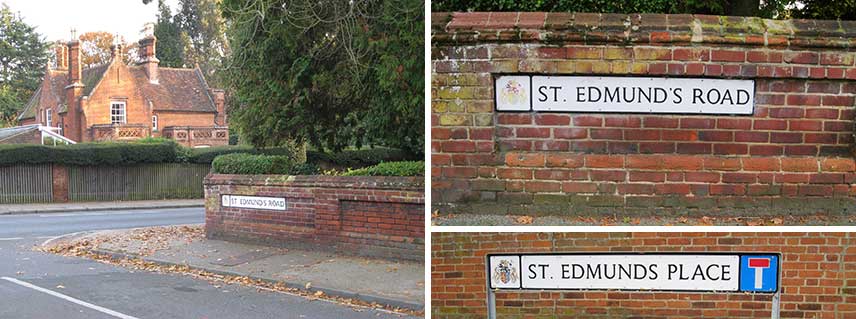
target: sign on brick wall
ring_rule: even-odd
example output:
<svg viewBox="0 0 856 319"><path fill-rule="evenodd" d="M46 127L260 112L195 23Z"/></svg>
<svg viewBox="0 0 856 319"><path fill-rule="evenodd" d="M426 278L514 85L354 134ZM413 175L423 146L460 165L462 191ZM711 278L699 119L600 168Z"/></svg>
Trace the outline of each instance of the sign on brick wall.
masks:
<svg viewBox="0 0 856 319"><path fill-rule="evenodd" d="M710 79L692 78L574 76L505 75L495 78L496 105L497 111L595 112L618 113L664 113L687 114L752 114L754 109L755 84L753 80Z"/></svg>
<svg viewBox="0 0 856 319"><path fill-rule="evenodd" d="M225 207L248 208L255 209L278 210L282 211L286 210L286 199L281 197L244 196L234 195L222 195L222 206Z"/></svg>
<svg viewBox="0 0 856 319"><path fill-rule="evenodd" d="M505 254L488 256L490 289L558 289L562 290L603 289L669 291L757 292L774 293L778 291L779 256L775 254L741 253L716 254L640 254L603 253L599 254Z"/></svg>

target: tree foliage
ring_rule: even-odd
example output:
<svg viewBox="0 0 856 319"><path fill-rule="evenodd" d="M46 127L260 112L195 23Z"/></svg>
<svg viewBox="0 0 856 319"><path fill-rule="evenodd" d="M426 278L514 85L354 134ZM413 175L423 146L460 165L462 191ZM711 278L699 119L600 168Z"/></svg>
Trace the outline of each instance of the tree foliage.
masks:
<svg viewBox="0 0 856 319"><path fill-rule="evenodd" d="M766 18L783 19L793 17L799 17L817 19L856 19L856 0L764 0L692 0L682 1L660 0L630 0L620 1L598 0L544 0L526 1L504 0L437 0L432 2L432 10L437 11L529 11L574 12L629 13L666 13L677 14L681 13L744 16L756 16Z"/></svg>
<svg viewBox="0 0 856 319"><path fill-rule="evenodd" d="M154 34L157 39L157 56L162 66L169 67L185 67L184 50L184 45L182 40L180 27L174 18L170 8L163 0L158 1L158 10L157 21L154 27Z"/></svg>
<svg viewBox="0 0 856 319"><path fill-rule="evenodd" d="M224 14L229 26L227 34L233 51L226 70L227 79L233 94L231 124L239 129L241 138L257 146L277 145L286 141L310 142L315 147L340 150L348 146L382 145L422 152L424 136L423 129L424 46L423 29L424 23L423 2L418 0L341 0L320 2L309 0L223 0Z"/></svg>
<svg viewBox="0 0 856 319"><path fill-rule="evenodd" d="M164 66L173 67L193 67L198 66L208 78L209 84L215 87L221 87L220 72L223 61L230 51L225 35L225 26L222 16L220 6L221 0L179 0L175 13L164 0L158 0L158 13L154 31L158 41L158 58ZM144 4L152 3L152 0L143 0Z"/></svg>
<svg viewBox="0 0 856 319"><path fill-rule="evenodd" d="M116 39L114 35L108 32L101 31L85 32L79 36L81 52L81 61L84 68L91 67L108 63L112 58L112 52ZM122 45L123 63L130 63L136 60L137 43L130 44L126 43L121 37L118 42Z"/></svg>
<svg viewBox="0 0 856 319"><path fill-rule="evenodd" d="M25 23L22 17L13 13L7 5L0 3L0 126L7 125L12 122L27 100L38 87L45 71L49 56L48 51L50 44L44 40L35 28Z"/></svg>
<svg viewBox="0 0 856 319"><path fill-rule="evenodd" d="M801 9L793 11L793 16L797 18L818 19L831 19L852 20L856 20L856 0L801 0L800 2L805 6Z"/></svg>

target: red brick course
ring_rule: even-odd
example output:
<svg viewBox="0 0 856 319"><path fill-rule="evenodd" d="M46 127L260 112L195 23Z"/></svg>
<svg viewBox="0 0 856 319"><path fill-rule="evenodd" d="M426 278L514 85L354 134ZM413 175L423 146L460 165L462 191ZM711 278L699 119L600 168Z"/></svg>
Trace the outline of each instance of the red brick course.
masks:
<svg viewBox="0 0 856 319"><path fill-rule="evenodd" d="M497 209L496 213L540 211L538 195L553 193L587 194L585 198L564 200L560 205L590 207L591 196L608 196L611 207L687 207L736 209L730 196L748 197L762 207L773 208L771 199L810 196L825 200L831 207L856 198L853 170L837 171L832 179L820 165L821 161L852 161L856 83L856 23L847 21L775 20L717 16L642 14L622 15L577 13L480 13L433 13L432 18L432 105L433 203L453 211L473 211L472 203L488 204L477 210ZM500 73L677 76L756 80L755 113L747 116L550 113L509 113L493 111L493 76ZM782 178L788 159L812 161L817 169ZM730 167L683 166L672 163L715 162L721 159L738 163ZM630 174L659 173L663 178L629 179ZM625 167L614 163L632 159L644 167ZM478 189L481 180L499 180L489 189ZM587 161L584 167L575 164L593 154L601 155L597 161ZM523 207L493 201L512 197ZM820 204L809 207L783 207L813 212ZM570 166L555 163L559 156L569 159ZM629 202L627 196L649 196ZM679 195L666 201L662 195ZM478 138L463 133L477 131ZM723 175L722 170L740 173ZM782 166L761 165L774 162ZM760 193L751 190L768 189Z"/></svg>
<svg viewBox="0 0 856 319"><path fill-rule="evenodd" d="M424 180L420 177L355 177L319 176L240 175L212 174L205 178L206 206L206 233L209 238L232 239L278 245L283 245L293 242L315 244L353 254L418 260L424 258ZM285 197L287 202L286 211L263 210L226 207L221 207L221 195L244 195Z"/></svg>
<svg viewBox="0 0 856 319"><path fill-rule="evenodd" d="M782 275L781 318L821 318L840 319L856 317L856 246L856 237L848 233L668 233L580 233L433 233L431 249L431 305L433 318L486 318L485 255L491 253L542 252L782 252ZM737 293L709 293L590 291L499 291L496 295L497 312L501 318L770 318L772 295Z"/></svg>

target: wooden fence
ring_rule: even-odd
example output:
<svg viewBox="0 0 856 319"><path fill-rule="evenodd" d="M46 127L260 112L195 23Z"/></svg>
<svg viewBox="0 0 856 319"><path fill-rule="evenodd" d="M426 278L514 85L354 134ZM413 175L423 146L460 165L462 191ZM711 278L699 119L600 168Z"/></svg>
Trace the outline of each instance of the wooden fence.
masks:
<svg viewBox="0 0 856 319"><path fill-rule="evenodd" d="M0 204L9 203L29 203L48 202L52 201L53 196L52 189L52 172L50 163L41 165L21 165L5 167L0 167Z"/></svg>
<svg viewBox="0 0 856 319"><path fill-rule="evenodd" d="M204 198L203 180L210 170L210 166L205 164L168 164L147 164L128 166L81 166L53 167L49 165L22 165L7 167L0 167L0 203L32 203L58 201L63 201L56 198L66 198L70 201L104 201ZM56 196L67 190L66 196Z"/></svg>

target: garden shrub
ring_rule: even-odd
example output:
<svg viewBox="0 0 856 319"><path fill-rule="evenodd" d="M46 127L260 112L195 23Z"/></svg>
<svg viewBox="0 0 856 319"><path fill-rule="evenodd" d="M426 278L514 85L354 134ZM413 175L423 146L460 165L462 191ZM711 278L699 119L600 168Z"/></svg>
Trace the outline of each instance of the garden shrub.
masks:
<svg viewBox="0 0 856 319"><path fill-rule="evenodd" d="M105 165L112 166L145 163L172 163L181 161L179 146L173 141L154 143L82 143L71 145L52 146L28 144L0 145L0 166L7 166L19 164L46 164L50 163L72 165Z"/></svg>
<svg viewBox="0 0 856 319"><path fill-rule="evenodd" d="M399 162L388 162L382 163L372 166L354 170L351 170L342 174L344 176L424 176L424 161L401 161Z"/></svg>
<svg viewBox="0 0 856 319"><path fill-rule="evenodd" d="M347 150L336 153L329 153L314 151L306 151L307 162L316 163L326 163L332 166L344 168L359 168L378 164L383 162L406 161L418 160L423 157L418 154L413 154L404 150L389 148L371 148L373 149Z"/></svg>
<svg viewBox="0 0 856 319"><path fill-rule="evenodd" d="M250 175L267 174L289 174L294 164L288 156L276 155L260 155L245 153L235 153L217 156L213 161L212 165L214 172L221 174L246 174Z"/></svg>

